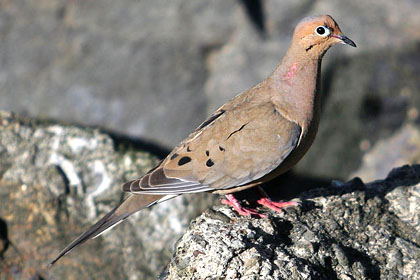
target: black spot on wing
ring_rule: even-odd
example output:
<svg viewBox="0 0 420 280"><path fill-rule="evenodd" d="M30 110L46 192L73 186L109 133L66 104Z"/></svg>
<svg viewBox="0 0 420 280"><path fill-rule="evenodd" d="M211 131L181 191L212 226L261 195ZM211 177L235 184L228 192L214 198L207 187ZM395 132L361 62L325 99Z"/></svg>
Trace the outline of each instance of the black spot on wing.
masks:
<svg viewBox="0 0 420 280"><path fill-rule="evenodd" d="M208 159L206 163L206 166L209 167L213 166L214 164L214 162L210 159Z"/></svg>
<svg viewBox="0 0 420 280"><path fill-rule="evenodd" d="M176 153L174 153L170 158L170 160L172 160L176 158L177 156L178 158L178 154Z"/></svg>
<svg viewBox="0 0 420 280"><path fill-rule="evenodd" d="M307 49L306 47L306 52L307 52L311 49L313 49L311 48L315 45L310 45Z"/></svg>
<svg viewBox="0 0 420 280"><path fill-rule="evenodd" d="M209 152L210 151L206 150L206 155L209 156Z"/></svg>
<svg viewBox="0 0 420 280"><path fill-rule="evenodd" d="M191 150L189 146L188 145L186 151L189 152L191 152Z"/></svg>
<svg viewBox="0 0 420 280"><path fill-rule="evenodd" d="M187 156L182 157L178 162L178 165L181 166L186 164L191 161L191 158Z"/></svg>
<svg viewBox="0 0 420 280"><path fill-rule="evenodd" d="M219 146L219 150L223 152L224 151L226 151L224 150L226 149L221 146Z"/></svg>

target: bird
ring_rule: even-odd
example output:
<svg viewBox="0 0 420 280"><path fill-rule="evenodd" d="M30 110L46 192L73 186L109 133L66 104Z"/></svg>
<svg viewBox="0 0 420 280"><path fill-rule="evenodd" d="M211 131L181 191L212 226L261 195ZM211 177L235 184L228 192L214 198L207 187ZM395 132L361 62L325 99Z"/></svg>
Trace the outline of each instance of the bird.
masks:
<svg viewBox="0 0 420 280"><path fill-rule="evenodd" d="M49 263L49 268L66 254L86 241L96 237L124 220L132 214L143 209L186 193L210 192L226 196L222 203L231 205L240 215L266 217L254 209L244 206L235 198L234 193L253 187L257 188L259 195L258 203L280 213L283 207L298 205L294 202L274 202L261 190L260 185L288 171L302 158L312 144L318 129L321 102L320 81L321 62L324 55L331 46L338 44L345 44L356 47L355 43L343 34L335 20L329 15L319 15L304 18L295 27L289 48L281 62L265 80L237 95L218 109L202 123L184 140L177 145L158 165L143 176L122 185L122 191L131 194L124 202L112 210L67 246Z"/></svg>

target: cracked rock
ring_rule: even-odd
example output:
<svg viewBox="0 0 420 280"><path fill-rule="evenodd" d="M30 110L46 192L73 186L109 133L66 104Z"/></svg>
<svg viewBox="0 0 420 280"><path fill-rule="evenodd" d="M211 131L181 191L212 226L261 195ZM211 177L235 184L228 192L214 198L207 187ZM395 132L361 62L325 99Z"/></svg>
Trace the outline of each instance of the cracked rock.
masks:
<svg viewBox="0 0 420 280"><path fill-rule="evenodd" d="M394 169L386 179L365 184L360 179L356 178L337 187L321 188L308 191L300 195L301 206L288 208L281 214L270 213L269 219L257 219L239 216L229 207L221 206L207 211L192 222L190 227L176 245L175 253L166 270L161 275L161 279L414 279L420 275L420 226L418 222L420 189L420 164Z"/></svg>
<svg viewBox="0 0 420 280"><path fill-rule="evenodd" d="M207 207L213 196L188 196L180 197L134 215L124 223L95 240L88 242L66 256L50 269L46 270L46 264L66 245L107 212L117 205L124 198L119 188L123 182L145 173L158 162L150 153L134 150L127 144L119 143L109 135L99 130L49 122L40 122L22 118L6 112L0 112L0 278L37 279L86 279L97 278L120 279L146 279L155 277L171 256L173 245L188 225L190 220Z"/></svg>

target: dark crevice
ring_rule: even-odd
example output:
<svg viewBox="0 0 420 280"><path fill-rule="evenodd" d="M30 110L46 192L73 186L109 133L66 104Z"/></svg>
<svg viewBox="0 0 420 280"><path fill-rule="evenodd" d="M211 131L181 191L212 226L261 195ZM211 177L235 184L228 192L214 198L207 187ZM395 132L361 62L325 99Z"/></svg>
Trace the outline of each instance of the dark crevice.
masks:
<svg viewBox="0 0 420 280"><path fill-rule="evenodd" d="M70 183L69 179L66 175L62 168L58 165L54 165L57 171L61 176L63 180L64 184L64 191L63 195L66 195L70 193Z"/></svg>
<svg viewBox="0 0 420 280"><path fill-rule="evenodd" d="M6 221L1 218L0 219L0 260L3 260L5 252L7 251L10 245L10 242L8 238L8 229Z"/></svg>
<svg viewBox="0 0 420 280"><path fill-rule="evenodd" d="M350 266L355 262L360 262L366 269L366 274L368 275L369 279L380 279L380 270L379 266L375 260L370 258L367 254L364 253L353 248L347 246L341 245L341 247L345 253L351 263L350 262Z"/></svg>
<svg viewBox="0 0 420 280"><path fill-rule="evenodd" d="M263 1L259 0L240 0L240 1L244 7L247 14L254 26L257 30L261 36L265 36L266 33L265 18L264 8Z"/></svg>

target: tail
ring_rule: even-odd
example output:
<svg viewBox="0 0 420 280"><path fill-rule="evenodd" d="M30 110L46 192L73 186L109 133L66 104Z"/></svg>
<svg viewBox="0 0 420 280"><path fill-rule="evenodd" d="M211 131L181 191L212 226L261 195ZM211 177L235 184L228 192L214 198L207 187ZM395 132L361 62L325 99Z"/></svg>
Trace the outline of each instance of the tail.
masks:
<svg viewBox="0 0 420 280"><path fill-rule="evenodd" d="M134 213L138 211L160 202L173 198L178 195L132 195L127 199L119 206L115 208L93 225L85 232L68 245L48 264L48 268L52 266L55 263L62 257L68 253L75 248L82 244L89 239L93 239L124 220L129 216Z"/></svg>

